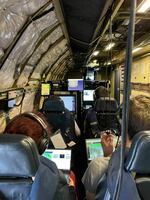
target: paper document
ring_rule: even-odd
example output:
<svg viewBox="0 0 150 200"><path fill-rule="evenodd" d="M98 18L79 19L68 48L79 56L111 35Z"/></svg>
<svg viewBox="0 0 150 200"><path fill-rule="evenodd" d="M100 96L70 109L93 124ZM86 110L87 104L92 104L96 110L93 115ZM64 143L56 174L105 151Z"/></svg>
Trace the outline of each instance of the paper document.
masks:
<svg viewBox="0 0 150 200"><path fill-rule="evenodd" d="M50 138L55 148L63 149L67 148L67 147L62 136L60 132L60 130L58 130L55 135L51 136Z"/></svg>

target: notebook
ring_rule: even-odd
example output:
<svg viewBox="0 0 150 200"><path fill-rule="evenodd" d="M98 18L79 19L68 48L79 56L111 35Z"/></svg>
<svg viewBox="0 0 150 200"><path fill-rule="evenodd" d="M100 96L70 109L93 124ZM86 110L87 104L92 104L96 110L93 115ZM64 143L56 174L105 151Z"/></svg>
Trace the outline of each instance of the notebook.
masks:
<svg viewBox="0 0 150 200"><path fill-rule="evenodd" d="M41 155L52 161L55 163L58 169L62 170L62 171L64 174L68 182L69 178L70 171L71 165L71 150L65 149L46 149L44 153Z"/></svg>
<svg viewBox="0 0 150 200"><path fill-rule="evenodd" d="M86 139L86 145L87 157L88 161L90 161L94 159L95 158L99 157L103 157L104 155L102 146L100 138L95 138L93 139Z"/></svg>

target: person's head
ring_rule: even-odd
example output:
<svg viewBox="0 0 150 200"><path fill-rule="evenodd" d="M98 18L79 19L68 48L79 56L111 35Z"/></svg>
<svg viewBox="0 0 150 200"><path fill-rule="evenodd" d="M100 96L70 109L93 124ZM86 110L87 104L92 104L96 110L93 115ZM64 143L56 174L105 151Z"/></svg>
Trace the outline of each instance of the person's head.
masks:
<svg viewBox="0 0 150 200"><path fill-rule="evenodd" d="M136 133L140 132L138 131L150 130L150 97L141 95L135 97L130 99L129 108L129 122L128 126L129 128L128 135L130 140L132 140L132 139Z"/></svg>
<svg viewBox="0 0 150 200"><path fill-rule="evenodd" d="M100 86L96 88L94 92L94 99L96 100L102 97L108 97L109 95L109 93L106 87L102 86Z"/></svg>
<svg viewBox="0 0 150 200"><path fill-rule="evenodd" d="M25 113L18 115L11 120L7 125L5 129L4 133L15 134L22 134L31 137L36 143L40 154L42 154L45 150L47 147L49 143L49 137L52 133L52 128L47 122L44 116L44 115L39 112L35 112L37 113L32 113L31 112L31 116L30 113ZM33 117L32 114L34 115Z"/></svg>
<svg viewBox="0 0 150 200"><path fill-rule="evenodd" d="M50 95L49 97L44 100L43 105L41 110L43 111L41 112L49 112L56 111L60 111L64 110L65 106L63 101L59 96L55 95Z"/></svg>
<svg viewBox="0 0 150 200"><path fill-rule="evenodd" d="M64 103L62 99L59 96L53 95L51 96L50 96L44 100L43 105L41 111L43 112L46 117L49 124L52 124L54 132L58 130L59 129L64 126L64 122L62 118L63 118L62 116L65 109Z"/></svg>

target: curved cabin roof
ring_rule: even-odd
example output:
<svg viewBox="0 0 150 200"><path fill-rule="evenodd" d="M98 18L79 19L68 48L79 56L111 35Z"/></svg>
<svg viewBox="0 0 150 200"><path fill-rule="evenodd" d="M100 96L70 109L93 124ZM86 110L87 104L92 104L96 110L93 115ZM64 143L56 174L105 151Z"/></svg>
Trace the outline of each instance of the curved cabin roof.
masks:
<svg viewBox="0 0 150 200"><path fill-rule="evenodd" d="M44 80L48 81L49 80L64 79L65 75L73 68L81 68L91 61L96 58L99 65L104 65L108 59L109 54L105 47L109 45L110 41L114 43L114 47L111 52L113 63L120 63L124 58L124 51L126 46L127 32L127 27L129 20L129 14L130 0L81 0L56 0L52 1L48 0L21 0L1 0L0 5L0 78L0 90L13 87L24 87L33 82ZM135 44L137 47L141 46L148 52L150 48L146 46L150 41L149 37L150 23L147 23L150 18L149 12L145 14L137 13L135 33ZM98 50L100 53L96 56L92 56L93 50ZM142 0L138 0L137 5L139 6Z"/></svg>
<svg viewBox="0 0 150 200"><path fill-rule="evenodd" d="M41 80L43 75L46 76L48 73L53 71L50 78L53 79L62 79L66 72L70 66L71 61L71 51L68 39L67 38L67 32L63 26L63 21L60 21L55 8L53 2L48 0L33 0L29 1L23 0L24 1L15 0L7 1L7 0L0 3L1 8L0 25L0 60L1 58L0 67L1 67L0 74L0 89L10 88L14 86L19 87L23 87L27 85L29 81L34 80Z"/></svg>

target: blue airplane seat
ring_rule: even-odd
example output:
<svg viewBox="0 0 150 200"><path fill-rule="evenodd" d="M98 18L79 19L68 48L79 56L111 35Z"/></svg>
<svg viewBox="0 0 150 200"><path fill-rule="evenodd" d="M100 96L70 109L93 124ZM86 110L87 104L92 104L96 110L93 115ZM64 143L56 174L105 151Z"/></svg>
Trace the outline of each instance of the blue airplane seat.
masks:
<svg viewBox="0 0 150 200"><path fill-rule="evenodd" d="M149 200L150 196L150 158L149 154L150 150L150 131L148 130L146 131L142 131L136 134L133 139L132 142L130 149L126 149L125 158L125 164L123 172L123 176L121 189L120 196L118 200L125 200L129 199L134 200ZM120 148L113 153L113 154L109 163L108 170L106 174L105 173L101 180L99 180L99 183L97 189L96 200L103 199L107 200L111 200L112 199L114 194L117 177L118 176L120 157Z"/></svg>
<svg viewBox="0 0 150 200"><path fill-rule="evenodd" d="M29 137L22 135L16 134L18 135L12 134L2 134L0 137L0 199L5 200L36 200L50 200L54 199L58 183L59 178L59 174L58 170L56 166L53 162L49 162L46 158L39 156L37 148L35 142Z"/></svg>
<svg viewBox="0 0 150 200"><path fill-rule="evenodd" d="M150 150L150 130L148 131L142 131L135 135L133 139L132 145L129 151L129 152L125 165L126 170L130 172L134 172L135 174L135 180L138 192L141 199L145 200L149 200L150 198L150 158L149 154Z"/></svg>

